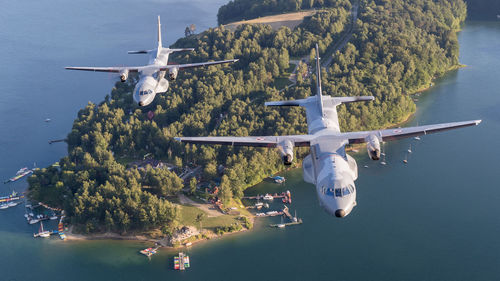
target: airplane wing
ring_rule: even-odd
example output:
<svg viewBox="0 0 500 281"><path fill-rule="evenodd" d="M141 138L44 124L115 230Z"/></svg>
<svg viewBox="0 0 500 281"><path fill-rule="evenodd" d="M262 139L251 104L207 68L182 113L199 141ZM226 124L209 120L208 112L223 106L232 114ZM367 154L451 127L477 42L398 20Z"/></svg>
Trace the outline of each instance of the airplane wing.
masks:
<svg viewBox="0 0 500 281"><path fill-rule="evenodd" d="M366 138L370 135L375 135L383 141L389 141L394 140L433 133L454 129L465 127L478 125L482 120L472 120L474 121L455 122L413 127L401 128L388 129L384 130L368 131L354 132L342 133L342 137L348 138L350 144L361 143L366 142Z"/></svg>
<svg viewBox="0 0 500 281"><path fill-rule="evenodd" d="M118 73L125 70L128 70L128 72L138 72L143 70L164 71L169 69L176 68L180 69L187 68L200 67L205 66L222 64L236 62L239 60L237 59L233 59L231 60L218 61L198 63L186 64L173 65L161 66L149 65L145 66L123 67L65 67L65 69L72 70L90 71L97 72L105 72Z"/></svg>
<svg viewBox="0 0 500 281"><path fill-rule="evenodd" d="M170 65L163 67L162 67L158 70L163 71L174 68L182 69L187 68L201 67L205 66L222 64L229 63L233 63L238 61L238 59L234 59L230 60L227 60L210 62L194 63L188 64Z"/></svg>
<svg viewBox="0 0 500 281"><path fill-rule="evenodd" d="M124 70L128 70L128 72L139 72L142 67L65 67L65 69L72 70L92 71L97 72L105 72L118 73Z"/></svg>
<svg viewBox="0 0 500 281"><path fill-rule="evenodd" d="M240 146L263 147L276 147L280 143L287 140L291 141L294 145L298 147L303 146L309 146L312 139L315 137L311 135L292 135L288 136L266 136L244 137L177 137L173 139L184 143L203 144L214 144L223 145Z"/></svg>

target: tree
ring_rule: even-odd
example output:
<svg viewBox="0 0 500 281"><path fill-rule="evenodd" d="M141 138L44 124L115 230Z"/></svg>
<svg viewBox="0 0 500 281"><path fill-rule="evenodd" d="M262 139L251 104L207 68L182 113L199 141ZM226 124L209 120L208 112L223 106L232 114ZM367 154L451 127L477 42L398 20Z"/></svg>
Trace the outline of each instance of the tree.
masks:
<svg viewBox="0 0 500 281"><path fill-rule="evenodd" d="M202 220L204 219L205 215L205 213L198 213L195 220L196 220L197 223L198 221L200 228L200 232L202 229Z"/></svg>
<svg viewBox="0 0 500 281"><path fill-rule="evenodd" d="M192 177L189 182L189 189L191 194L194 194L196 192L197 188L197 179L194 177Z"/></svg>

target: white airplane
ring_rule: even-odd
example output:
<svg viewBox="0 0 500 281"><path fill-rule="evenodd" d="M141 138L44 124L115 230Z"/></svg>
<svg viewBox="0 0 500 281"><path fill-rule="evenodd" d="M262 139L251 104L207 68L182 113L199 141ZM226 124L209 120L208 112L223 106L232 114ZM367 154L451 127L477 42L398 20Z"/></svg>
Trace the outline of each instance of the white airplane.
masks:
<svg viewBox="0 0 500 281"><path fill-rule="evenodd" d="M129 51L128 54L150 54L149 64L145 66L121 67L66 67L66 69L73 70L119 73L121 81L124 82L127 80L129 73L135 72L139 72L140 78L134 89L134 98L139 106L147 106L153 101L157 93L163 93L167 91L170 83L164 78L167 71L170 80L173 81L177 78L178 72L181 69L228 63L237 62L238 59L219 61L187 64L173 65L168 65L169 55L174 52L185 51L193 51L193 48L171 49L162 47L161 31L160 16L158 16L158 45L156 49L136 51Z"/></svg>
<svg viewBox="0 0 500 281"><path fill-rule="evenodd" d="M293 162L294 146L309 146L311 153L303 160L303 177L306 182L315 184L320 205L329 213L338 217L346 217L356 205L356 190L354 182L358 176L358 169L355 160L344 151L347 144L366 143L369 157L373 160L379 160L381 155L380 146L380 141L388 141L470 126L478 125L482 120L438 124L432 125L371 131L349 132L344 133L340 131L336 107L343 103L374 100L374 96L350 97L334 97L322 95L318 46L316 44L316 52L317 94L304 99L272 102L266 102L265 106L300 106L305 107L309 134L305 135L273 136L245 137L180 137L175 139L184 143L263 147L275 147L280 150L284 164L289 165Z"/></svg>

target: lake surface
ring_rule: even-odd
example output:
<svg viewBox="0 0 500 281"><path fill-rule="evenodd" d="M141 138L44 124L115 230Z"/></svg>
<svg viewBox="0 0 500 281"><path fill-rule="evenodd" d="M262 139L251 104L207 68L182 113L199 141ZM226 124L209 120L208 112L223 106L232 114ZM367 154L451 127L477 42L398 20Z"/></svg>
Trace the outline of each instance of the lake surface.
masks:
<svg viewBox="0 0 500 281"><path fill-rule="evenodd" d="M301 170L285 172L286 186L263 182L248 192L253 194L291 190L293 198L291 209L304 219L304 224L284 229L271 229L267 224L279 222L278 218L258 220L256 230L197 245L188 250L193 267L184 273L171 270L174 252L163 250L149 261L137 252L150 244L118 241L69 241L33 239L31 235L38 227L26 224L21 206L0 211L0 280L346 280L496 280L500 278L500 193L498 159L500 153L497 148L500 137L500 22L468 22L459 36L461 47L460 61L468 66L437 80L433 88L418 97L418 111L410 125L478 119L483 119L481 126L422 137L421 141L407 140L386 144L387 166L369 160L364 151L356 155L360 169L358 182L358 205L346 219L337 219L328 215L319 207L313 186L303 182ZM4 1L0 21L0 78L0 126L0 176L6 180L21 167L36 165L43 168L67 154L65 144L47 144L48 139L65 138L78 111L89 101L101 102L117 78L104 74L63 71L63 67L69 65L140 65L147 61L143 56L127 56L126 51L153 47L156 43L156 15L162 15L164 43L172 43L183 34L185 27L194 22L199 31L216 25L216 11L227 0L193 1L60 1ZM1 186L0 195L27 189L26 180ZM401 164L411 143L413 152L407 165ZM53 122L45 123L44 118L51 118ZM281 207L279 203L273 203L273 208Z"/></svg>

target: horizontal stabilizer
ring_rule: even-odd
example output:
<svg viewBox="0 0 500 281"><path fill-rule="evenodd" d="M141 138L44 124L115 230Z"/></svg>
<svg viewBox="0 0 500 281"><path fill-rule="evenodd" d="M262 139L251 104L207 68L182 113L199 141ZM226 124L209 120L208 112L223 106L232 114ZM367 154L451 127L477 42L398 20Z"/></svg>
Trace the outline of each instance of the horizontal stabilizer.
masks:
<svg viewBox="0 0 500 281"><path fill-rule="evenodd" d="M137 51L128 51L128 54L147 54L153 52L151 51L156 51L154 50L141 50Z"/></svg>
<svg viewBox="0 0 500 281"><path fill-rule="evenodd" d="M303 100L289 100L287 101L279 101L265 102L265 106L299 106L303 105Z"/></svg>
<svg viewBox="0 0 500 281"><path fill-rule="evenodd" d="M175 48L173 49L165 49L170 53L176 52L189 51L194 51L194 48Z"/></svg>
<svg viewBox="0 0 500 281"><path fill-rule="evenodd" d="M352 97L332 97L334 101L334 103L338 104L355 102L364 101L373 101L375 98L372 96L356 96Z"/></svg>

